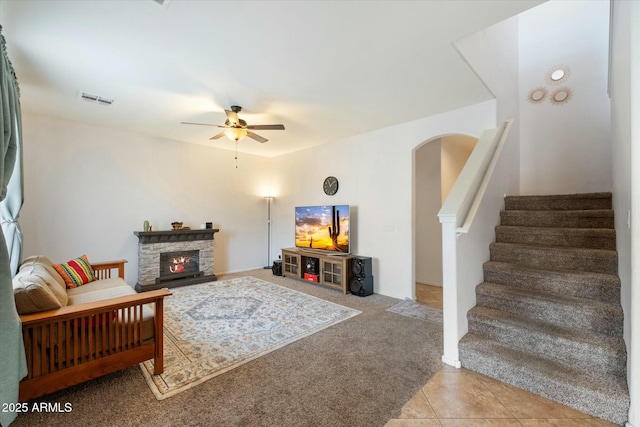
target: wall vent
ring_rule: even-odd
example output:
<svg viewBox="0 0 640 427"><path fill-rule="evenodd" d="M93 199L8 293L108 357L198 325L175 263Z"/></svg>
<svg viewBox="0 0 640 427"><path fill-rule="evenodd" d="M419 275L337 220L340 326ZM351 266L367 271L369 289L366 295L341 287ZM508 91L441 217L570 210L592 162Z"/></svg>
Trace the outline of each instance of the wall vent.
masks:
<svg viewBox="0 0 640 427"><path fill-rule="evenodd" d="M109 99L92 94L84 92L82 92L81 95L81 99L85 100L85 101L97 103L103 105L111 105L114 101L113 99Z"/></svg>

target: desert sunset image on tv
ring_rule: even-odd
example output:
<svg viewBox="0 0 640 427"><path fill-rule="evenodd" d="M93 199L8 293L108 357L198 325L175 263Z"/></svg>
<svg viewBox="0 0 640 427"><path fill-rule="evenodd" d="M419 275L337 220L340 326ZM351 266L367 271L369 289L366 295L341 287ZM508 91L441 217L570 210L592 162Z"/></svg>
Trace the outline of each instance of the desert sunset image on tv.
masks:
<svg viewBox="0 0 640 427"><path fill-rule="evenodd" d="M295 228L295 243L297 247L349 253L349 205L337 205L335 206L318 206L296 207L295 212L296 227Z"/></svg>

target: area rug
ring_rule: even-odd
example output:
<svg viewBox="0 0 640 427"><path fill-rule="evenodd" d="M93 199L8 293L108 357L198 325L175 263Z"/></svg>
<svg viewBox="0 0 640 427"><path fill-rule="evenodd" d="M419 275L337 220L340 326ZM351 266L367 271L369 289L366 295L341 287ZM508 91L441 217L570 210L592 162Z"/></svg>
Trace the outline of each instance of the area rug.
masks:
<svg viewBox="0 0 640 427"><path fill-rule="evenodd" d="M430 322L437 323L442 323L442 310L437 308L418 303L415 301L408 298L387 309L388 311Z"/></svg>
<svg viewBox="0 0 640 427"><path fill-rule="evenodd" d="M151 389L158 400L167 398L284 346L357 315L362 312L252 277L243 277L235 279L206 283L172 289L172 296L165 299L164 322L164 374L153 376L153 359L139 364Z"/></svg>

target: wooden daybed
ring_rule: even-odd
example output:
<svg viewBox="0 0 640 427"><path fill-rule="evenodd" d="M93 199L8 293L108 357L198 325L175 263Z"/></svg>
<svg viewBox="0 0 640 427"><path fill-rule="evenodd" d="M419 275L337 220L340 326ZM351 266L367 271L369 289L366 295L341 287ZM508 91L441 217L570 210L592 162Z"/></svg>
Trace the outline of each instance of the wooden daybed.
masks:
<svg viewBox="0 0 640 427"><path fill-rule="evenodd" d="M138 294L124 281L124 266L125 260L91 264L97 280L75 289L63 289L68 295L67 304L55 309L20 315L29 375L20 382L19 401L26 401L154 358L154 374L163 373L163 298L171 294L165 289L151 291ZM14 293L17 305L19 300L24 303L24 293L18 298L16 289L37 286L41 288L47 287L63 297L55 283L42 283L42 275L47 280L51 272L49 260L44 257L33 257L24 262L14 281ZM27 303L31 303L35 300L31 296ZM112 271L117 271L117 276L112 277Z"/></svg>

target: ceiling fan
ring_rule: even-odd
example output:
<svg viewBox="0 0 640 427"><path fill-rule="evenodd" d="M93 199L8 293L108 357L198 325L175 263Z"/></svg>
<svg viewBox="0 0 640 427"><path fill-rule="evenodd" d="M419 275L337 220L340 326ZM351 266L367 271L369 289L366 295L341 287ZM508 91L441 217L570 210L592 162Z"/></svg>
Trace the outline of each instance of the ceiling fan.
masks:
<svg viewBox="0 0 640 427"><path fill-rule="evenodd" d="M251 131L253 130L283 130L286 128L281 124L255 125L247 125L246 121L238 117L238 113L243 109L239 106L230 106L231 110L225 110L227 118L224 125L217 125L201 123L181 122L183 124L210 126L215 126L226 129L210 138L212 140L226 136L230 139L236 142L246 136L247 136L263 144L269 140Z"/></svg>

